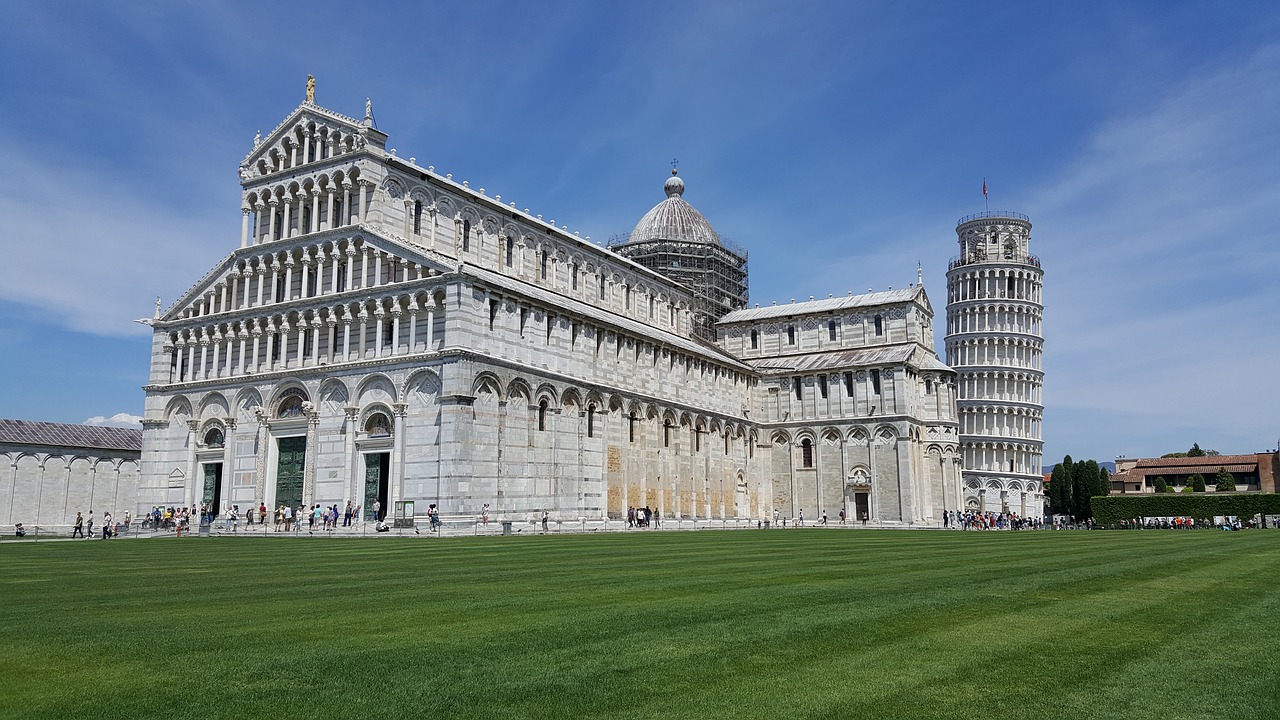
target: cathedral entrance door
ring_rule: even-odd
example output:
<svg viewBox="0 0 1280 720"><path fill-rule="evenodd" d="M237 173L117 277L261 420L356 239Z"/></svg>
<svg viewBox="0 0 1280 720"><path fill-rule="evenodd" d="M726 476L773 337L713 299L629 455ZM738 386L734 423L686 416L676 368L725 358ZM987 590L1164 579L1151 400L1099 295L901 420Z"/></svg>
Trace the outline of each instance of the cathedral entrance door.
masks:
<svg viewBox="0 0 1280 720"><path fill-rule="evenodd" d="M302 504L306 445L306 437L282 437L278 441L278 462L276 472L276 483L275 502L296 509Z"/></svg>
<svg viewBox="0 0 1280 720"><path fill-rule="evenodd" d="M854 519L861 521L869 519L869 493L865 492L854 492L855 509Z"/></svg>
<svg viewBox="0 0 1280 720"><path fill-rule="evenodd" d="M213 516L221 513L221 505L222 463L206 463L202 465L204 477L203 481L202 504Z"/></svg>
<svg viewBox="0 0 1280 720"><path fill-rule="evenodd" d="M366 520L374 520L374 507L375 501L379 503L382 514L385 518L388 508L389 487L390 453L369 453L365 456L365 469L364 516Z"/></svg>

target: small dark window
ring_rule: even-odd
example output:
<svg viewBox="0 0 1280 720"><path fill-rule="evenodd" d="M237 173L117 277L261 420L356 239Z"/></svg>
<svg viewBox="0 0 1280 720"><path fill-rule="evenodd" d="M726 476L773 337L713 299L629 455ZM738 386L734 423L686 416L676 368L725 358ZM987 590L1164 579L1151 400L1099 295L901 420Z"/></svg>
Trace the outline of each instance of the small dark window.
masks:
<svg viewBox="0 0 1280 720"><path fill-rule="evenodd" d="M540 401L538 409L538 431L546 431L546 421L548 406L546 399Z"/></svg>
<svg viewBox="0 0 1280 720"><path fill-rule="evenodd" d="M835 320L830 320L828 323L828 330L829 340L834 341L836 340L836 324Z"/></svg>
<svg viewBox="0 0 1280 720"><path fill-rule="evenodd" d="M797 400L802 400L802 389L803 385L802 378L794 378L794 384L795 396Z"/></svg>
<svg viewBox="0 0 1280 720"><path fill-rule="evenodd" d="M413 208L413 234L421 234L421 222L422 206L421 201L415 201Z"/></svg>
<svg viewBox="0 0 1280 720"><path fill-rule="evenodd" d="M513 238L507 237L505 240L505 264L508 268L513 266L514 242Z"/></svg>
<svg viewBox="0 0 1280 720"><path fill-rule="evenodd" d="M346 289L346 263L340 263L338 267L338 271L337 286L335 292L344 292Z"/></svg>
<svg viewBox="0 0 1280 720"><path fill-rule="evenodd" d="M571 289L575 291L579 290L578 268L577 264L575 263L571 265Z"/></svg>
<svg viewBox="0 0 1280 720"><path fill-rule="evenodd" d="M555 324L555 316L548 312L546 319L546 342L549 344Z"/></svg>
<svg viewBox="0 0 1280 720"><path fill-rule="evenodd" d="M628 418L629 424L629 442L633 444L636 440L636 431L638 420L634 412L630 413Z"/></svg>
<svg viewBox="0 0 1280 720"><path fill-rule="evenodd" d="M548 276L549 255L545 250L541 256L540 269L540 275L542 280L546 280Z"/></svg>
<svg viewBox="0 0 1280 720"><path fill-rule="evenodd" d="M883 336L883 320L881 315L877 315L874 317L875 331L875 336Z"/></svg>
<svg viewBox="0 0 1280 720"><path fill-rule="evenodd" d="M471 229L471 225L469 219L464 219L463 223L462 244L462 251L469 251L469 238Z"/></svg>
<svg viewBox="0 0 1280 720"><path fill-rule="evenodd" d="M813 446L811 441L807 438L801 442L802 458L802 467L807 468L813 468Z"/></svg>
<svg viewBox="0 0 1280 720"><path fill-rule="evenodd" d="M602 300L606 299L606 295L605 278L603 274L599 274L598 277L598 281L599 299Z"/></svg>
<svg viewBox="0 0 1280 720"><path fill-rule="evenodd" d="M934 387L932 379L925 379L925 388L926 394L932 394Z"/></svg>
<svg viewBox="0 0 1280 720"><path fill-rule="evenodd" d="M793 345L795 344L795 329L794 325L790 325L792 326L788 326L788 344Z"/></svg>
<svg viewBox="0 0 1280 720"><path fill-rule="evenodd" d="M671 433L672 427L669 421L664 421L663 428L663 443L664 447L670 447Z"/></svg>
<svg viewBox="0 0 1280 720"><path fill-rule="evenodd" d="M845 372L843 376L847 397L854 397L854 376L852 372Z"/></svg>
<svg viewBox="0 0 1280 720"><path fill-rule="evenodd" d="M873 369L871 372L871 377L874 394L881 394L881 375L879 369Z"/></svg>
<svg viewBox="0 0 1280 720"><path fill-rule="evenodd" d="M589 405L587 411L587 437L594 437L595 405Z"/></svg>
<svg viewBox="0 0 1280 720"><path fill-rule="evenodd" d="M491 331L494 329L495 320L498 312L500 300L495 299L489 299L489 327Z"/></svg>
<svg viewBox="0 0 1280 720"><path fill-rule="evenodd" d="M523 337L525 328L527 322L528 310L527 308L520 308L519 324L519 328L520 336Z"/></svg>
<svg viewBox="0 0 1280 720"><path fill-rule="evenodd" d="M387 320L384 326L383 347L391 347L393 339L392 336L394 325L394 320Z"/></svg>
<svg viewBox="0 0 1280 720"><path fill-rule="evenodd" d="M818 382L821 398L826 399L828 395L827 377L824 375L820 375L818 378Z"/></svg>
<svg viewBox="0 0 1280 720"><path fill-rule="evenodd" d="M751 349L758 349L758 331L754 329L750 332Z"/></svg>

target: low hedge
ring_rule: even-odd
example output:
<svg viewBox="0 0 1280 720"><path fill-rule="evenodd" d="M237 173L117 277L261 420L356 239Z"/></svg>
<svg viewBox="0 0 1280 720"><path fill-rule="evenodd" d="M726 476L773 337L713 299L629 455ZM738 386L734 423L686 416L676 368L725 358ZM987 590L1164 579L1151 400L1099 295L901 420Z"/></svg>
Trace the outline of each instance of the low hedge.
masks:
<svg viewBox="0 0 1280 720"><path fill-rule="evenodd" d="M1261 513L1271 515L1280 514L1280 493L1223 493L1201 494L1174 493L1170 494L1098 496L1091 498L1091 506L1094 518L1100 524L1106 526L1117 525L1121 520L1149 517L1188 517L1208 521L1217 516L1234 516L1245 518Z"/></svg>

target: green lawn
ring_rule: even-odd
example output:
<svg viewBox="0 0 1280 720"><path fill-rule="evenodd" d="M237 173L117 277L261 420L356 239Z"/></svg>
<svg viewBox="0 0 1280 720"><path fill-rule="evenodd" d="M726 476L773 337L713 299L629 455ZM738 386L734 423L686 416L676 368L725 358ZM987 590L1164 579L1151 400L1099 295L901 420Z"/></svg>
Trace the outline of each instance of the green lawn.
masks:
<svg viewBox="0 0 1280 720"><path fill-rule="evenodd" d="M1077 532L989 533L788 530L446 539L174 539L6 544L0 550L0 717L361 717L836 718L1274 718L1280 715L1280 532Z"/></svg>

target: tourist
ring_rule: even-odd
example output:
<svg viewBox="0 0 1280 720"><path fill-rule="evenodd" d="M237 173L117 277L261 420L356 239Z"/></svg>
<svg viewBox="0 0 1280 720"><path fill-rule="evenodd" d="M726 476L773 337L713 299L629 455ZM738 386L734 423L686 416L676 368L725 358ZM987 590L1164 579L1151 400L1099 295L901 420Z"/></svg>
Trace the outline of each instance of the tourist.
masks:
<svg viewBox="0 0 1280 720"><path fill-rule="evenodd" d="M94 532L93 528L94 524L94 513L92 509L89 512L87 523L87 530L89 538L94 536Z"/></svg>
<svg viewBox="0 0 1280 720"><path fill-rule="evenodd" d="M544 533L548 531L548 522L549 516L548 512L544 510L543 514L541 519L542 529Z"/></svg>
<svg viewBox="0 0 1280 720"><path fill-rule="evenodd" d="M73 532L71 537L75 538L78 534L83 540L85 537L83 530L83 518L80 512L78 512L74 522Z"/></svg>
<svg viewBox="0 0 1280 720"><path fill-rule="evenodd" d="M282 504L282 509L284 529L287 534L291 530L292 522L292 508L286 504Z"/></svg>
<svg viewBox="0 0 1280 720"><path fill-rule="evenodd" d="M655 508L653 511L653 525L656 530L660 524L660 514L659 510Z"/></svg>
<svg viewBox="0 0 1280 720"><path fill-rule="evenodd" d="M131 515L130 511L126 510L126 512L123 525L124 531L127 535L131 522Z"/></svg>
<svg viewBox="0 0 1280 720"><path fill-rule="evenodd" d="M375 521L382 521L381 509L381 505L380 500L375 500L373 507L373 513Z"/></svg>
<svg viewBox="0 0 1280 720"><path fill-rule="evenodd" d="M841 526L846 524L846 511L842 508L839 513L839 518Z"/></svg>
<svg viewBox="0 0 1280 720"><path fill-rule="evenodd" d="M797 527L802 527L804 523L803 510L804 509L800 509L796 524Z"/></svg>
<svg viewBox="0 0 1280 720"><path fill-rule="evenodd" d="M820 522L819 524L825 526L828 522L826 513L824 512L821 517Z"/></svg>
<svg viewBox="0 0 1280 720"><path fill-rule="evenodd" d="M103 517L102 534L102 539L106 540L110 538L112 533L111 522L112 524L112 516L110 512L106 512Z"/></svg>
<svg viewBox="0 0 1280 720"><path fill-rule="evenodd" d="M630 528L635 526L636 522L636 516L634 507L628 507L627 514L627 527Z"/></svg>
<svg viewBox="0 0 1280 720"><path fill-rule="evenodd" d="M343 527L347 527L351 525L352 513L352 504L350 500L347 500L345 506L343 514Z"/></svg>
<svg viewBox="0 0 1280 720"><path fill-rule="evenodd" d="M482 507L482 525L487 527L487 525L489 518L489 503L484 503Z"/></svg>
<svg viewBox="0 0 1280 720"><path fill-rule="evenodd" d="M259 509L259 524L265 526L265 517L267 513L267 509L265 506L265 501L260 502Z"/></svg>

